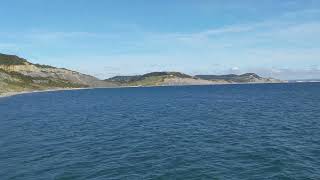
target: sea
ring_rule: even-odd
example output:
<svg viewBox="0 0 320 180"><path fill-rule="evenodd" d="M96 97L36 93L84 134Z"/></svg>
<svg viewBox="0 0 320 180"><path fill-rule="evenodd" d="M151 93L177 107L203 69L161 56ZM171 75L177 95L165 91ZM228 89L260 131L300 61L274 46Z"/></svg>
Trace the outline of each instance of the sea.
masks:
<svg viewBox="0 0 320 180"><path fill-rule="evenodd" d="M0 98L0 179L35 180L41 179L82 180L126 179L130 180L151 179L192 179L261 180L265 179L286 180L320 180L320 83L285 83L283 84L258 84L157 87L87 89L82 90L32 93Z"/></svg>

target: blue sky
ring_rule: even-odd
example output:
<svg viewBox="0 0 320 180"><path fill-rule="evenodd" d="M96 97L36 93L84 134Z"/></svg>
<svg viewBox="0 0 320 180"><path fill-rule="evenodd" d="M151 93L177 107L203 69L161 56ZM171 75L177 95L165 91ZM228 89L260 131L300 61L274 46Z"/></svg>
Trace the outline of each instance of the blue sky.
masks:
<svg viewBox="0 0 320 180"><path fill-rule="evenodd" d="M104 78L116 75L126 75L139 74L154 71L181 71L191 74L215 74L255 72L265 76L271 76L286 79L309 78L320 78L320 0L312 0L197 0L91 0L1 0L0 13L0 52L14 54L24 57L33 62L68 68Z"/></svg>

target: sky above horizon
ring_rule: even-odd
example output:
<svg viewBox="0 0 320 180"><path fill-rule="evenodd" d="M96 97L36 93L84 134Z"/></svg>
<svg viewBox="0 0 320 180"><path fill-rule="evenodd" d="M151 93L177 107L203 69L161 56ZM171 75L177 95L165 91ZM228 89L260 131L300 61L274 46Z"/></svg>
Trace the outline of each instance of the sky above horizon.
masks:
<svg viewBox="0 0 320 180"><path fill-rule="evenodd" d="M314 0L211 0L163 0L159 1L137 0L67 0L1 0L0 13L0 53L16 54L33 62L68 68L103 78L119 75L129 75L140 74L153 71L180 71L190 74L218 74L254 72L264 76L269 76L284 79L307 79L320 78L320 0Z"/></svg>

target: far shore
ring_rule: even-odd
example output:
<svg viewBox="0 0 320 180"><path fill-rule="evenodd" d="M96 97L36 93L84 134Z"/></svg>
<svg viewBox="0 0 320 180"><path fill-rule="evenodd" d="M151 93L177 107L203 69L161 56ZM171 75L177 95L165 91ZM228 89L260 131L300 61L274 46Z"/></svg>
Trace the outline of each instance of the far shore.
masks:
<svg viewBox="0 0 320 180"><path fill-rule="evenodd" d="M118 88L129 88L142 87L140 86L116 86L114 87L93 87L75 88L59 88L43 90L39 90L21 91L17 92L11 91L13 92L7 92L0 94L0 98L9 97L24 94L39 93L48 92L65 91L79 90L94 89L101 89Z"/></svg>
<svg viewBox="0 0 320 180"><path fill-rule="evenodd" d="M0 98L5 97L7 97L23 94L37 93L46 92L63 91L74 90L89 89L94 89L92 88L56 88L58 89L54 89L40 90L25 91L15 92L7 92L0 94Z"/></svg>
<svg viewBox="0 0 320 180"><path fill-rule="evenodd" d="M212 86L219 85L236 85L255 84L270 84L297 83L302 83L300 82L282 82L278 83L234 83L210 84L203 84L185 85L163 85L145 86L124 86L106 87L94 87L76 88L59 88L55 89L39 90L26 91L14 92L7 92L0 94L0 98L9 97L23 94L40 93L47 92L66 91L78 90L95 89L104 89L123 88L127 88L152 87L166 87L185 86L203 86L214 85Z"/></svg>

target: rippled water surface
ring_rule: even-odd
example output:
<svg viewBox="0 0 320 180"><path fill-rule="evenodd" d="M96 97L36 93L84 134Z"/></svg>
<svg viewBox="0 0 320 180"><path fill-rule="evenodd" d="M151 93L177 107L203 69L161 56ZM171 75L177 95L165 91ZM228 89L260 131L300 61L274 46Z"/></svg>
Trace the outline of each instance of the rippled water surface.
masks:
<svg viewBox="0 0 320 180"><path fill-rule="evenodd" d="M168 87L103 89L51 92L28 94L0 99L0 179L162 179L320 179L320 84L314 83L294 84L236 85Z"/></svg>

